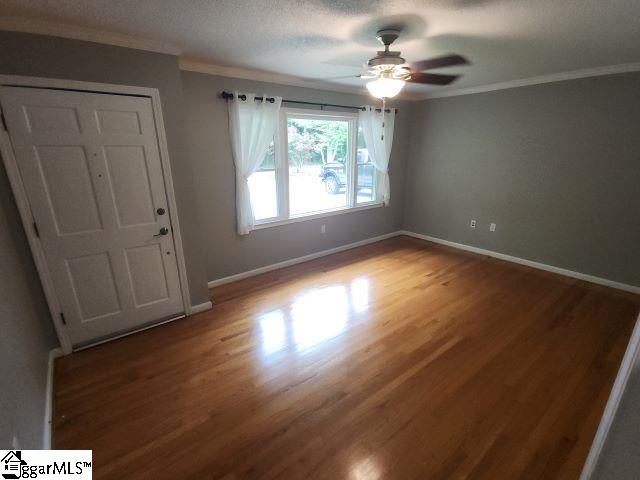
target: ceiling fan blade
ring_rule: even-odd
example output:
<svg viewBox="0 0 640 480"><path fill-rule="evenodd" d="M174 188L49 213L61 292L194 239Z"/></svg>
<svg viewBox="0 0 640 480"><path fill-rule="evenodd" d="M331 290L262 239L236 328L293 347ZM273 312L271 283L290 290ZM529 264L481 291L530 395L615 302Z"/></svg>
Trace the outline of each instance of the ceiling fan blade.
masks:
<svg viewBox="0 0 640 480"><path fill-rule="evenodd" d="M470 63L466 58L456 54L449 55L411 63L411 68L412 72L420 72L426 70L459 65L466 65Z"/></svg>
<svg viewBox="0 0 640 480"><path fill-rule="evenodd" d="M408 82L413 83L417 83L437 85L448 85L456 80L461 75L453 75L437 74L416 72L411 74L411 79L407 80Z"/></svg>

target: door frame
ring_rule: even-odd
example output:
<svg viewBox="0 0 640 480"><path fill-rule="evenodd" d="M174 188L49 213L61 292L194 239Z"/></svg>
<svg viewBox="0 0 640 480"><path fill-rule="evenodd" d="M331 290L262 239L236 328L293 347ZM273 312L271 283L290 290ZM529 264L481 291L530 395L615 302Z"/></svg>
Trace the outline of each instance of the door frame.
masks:
<svg viewBox="0 0 640 480"><path fill-rule="evenodd" d="M109 84L60 79L10 75L0 75L0 87L28 87L59 90L68 90L81 92L139 96L151 98L152 111L158 139L158 145L164 182L173 230L173 236L184 311L188 315L192 313L183 246L174 189L159 92L157 88ZM48 267L42 244L33 227L34 219L12 146L9 134L4 128L0 127L0 151L7 174L40 279L57 336L64 354L72 353L73 346L60 316L61 308Z"/></svg>

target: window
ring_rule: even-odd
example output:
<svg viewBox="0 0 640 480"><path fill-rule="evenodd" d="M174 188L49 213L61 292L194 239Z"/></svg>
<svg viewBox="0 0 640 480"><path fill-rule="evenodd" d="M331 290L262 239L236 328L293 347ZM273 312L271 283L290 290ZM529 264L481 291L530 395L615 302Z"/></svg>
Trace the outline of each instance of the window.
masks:
<svg viewBox="0 0 640 480"><path fill-rule="evenodd" d="M338 211L376 204L376 171L369 157L362 134L357 124L357 113L329 112L292 109L282 109L278 137L271 145L259 171L255 172L249 179L252 206L257 225L283 222L310 216L319 216Z"/></svg>

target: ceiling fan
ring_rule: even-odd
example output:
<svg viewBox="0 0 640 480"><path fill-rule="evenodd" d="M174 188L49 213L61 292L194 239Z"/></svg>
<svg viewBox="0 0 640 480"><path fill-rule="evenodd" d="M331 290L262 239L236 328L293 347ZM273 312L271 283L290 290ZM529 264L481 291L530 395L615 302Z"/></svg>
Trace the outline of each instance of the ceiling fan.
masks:
<svg viewBox="0 0 640 480"><path fill-rule="evenodd" d="M390 45L400 36L400 30L388 28L378 31L376 37L384 46L384 51L378 51L376 56L370 59L366 64L367 72L356 77L366 79L376 79L366 84L367 89L374 97L383 99L395 97L402 89L406 82L433 85L448 85L461 76L433 73L425 73L426 70L452 66L469 65L468 60L461 55L453 54L420 61L409 64L400 56L401 52L389 50Z"/></svg>

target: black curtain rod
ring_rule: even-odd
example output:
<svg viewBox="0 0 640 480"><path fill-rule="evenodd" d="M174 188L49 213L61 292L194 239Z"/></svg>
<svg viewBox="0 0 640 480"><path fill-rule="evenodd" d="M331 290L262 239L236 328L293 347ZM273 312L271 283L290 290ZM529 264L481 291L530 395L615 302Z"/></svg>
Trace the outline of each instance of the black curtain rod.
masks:
<svg viewBox="0 0 640 480"><path fill-rule="evenodd" d="M286 103L302 105L308 105L324 107L331 107L360 110L364 111L366 107L358 107L354 106L324 103L313 102L292 100L283 99L282 102ZM221 93L221 97L225 100L231 100L234 98L234 94L229 92L224 91ZM266 101L272 103L276 100L271 97L255 97L255 101ZM238 96L242 101L246 100L246 95L241 94ZM391 111L390 109L386 109L385 112L390 113ZM381 109L376 109L377 112L381 112ZM396 111L397 114L397 108Z"/></svg>

